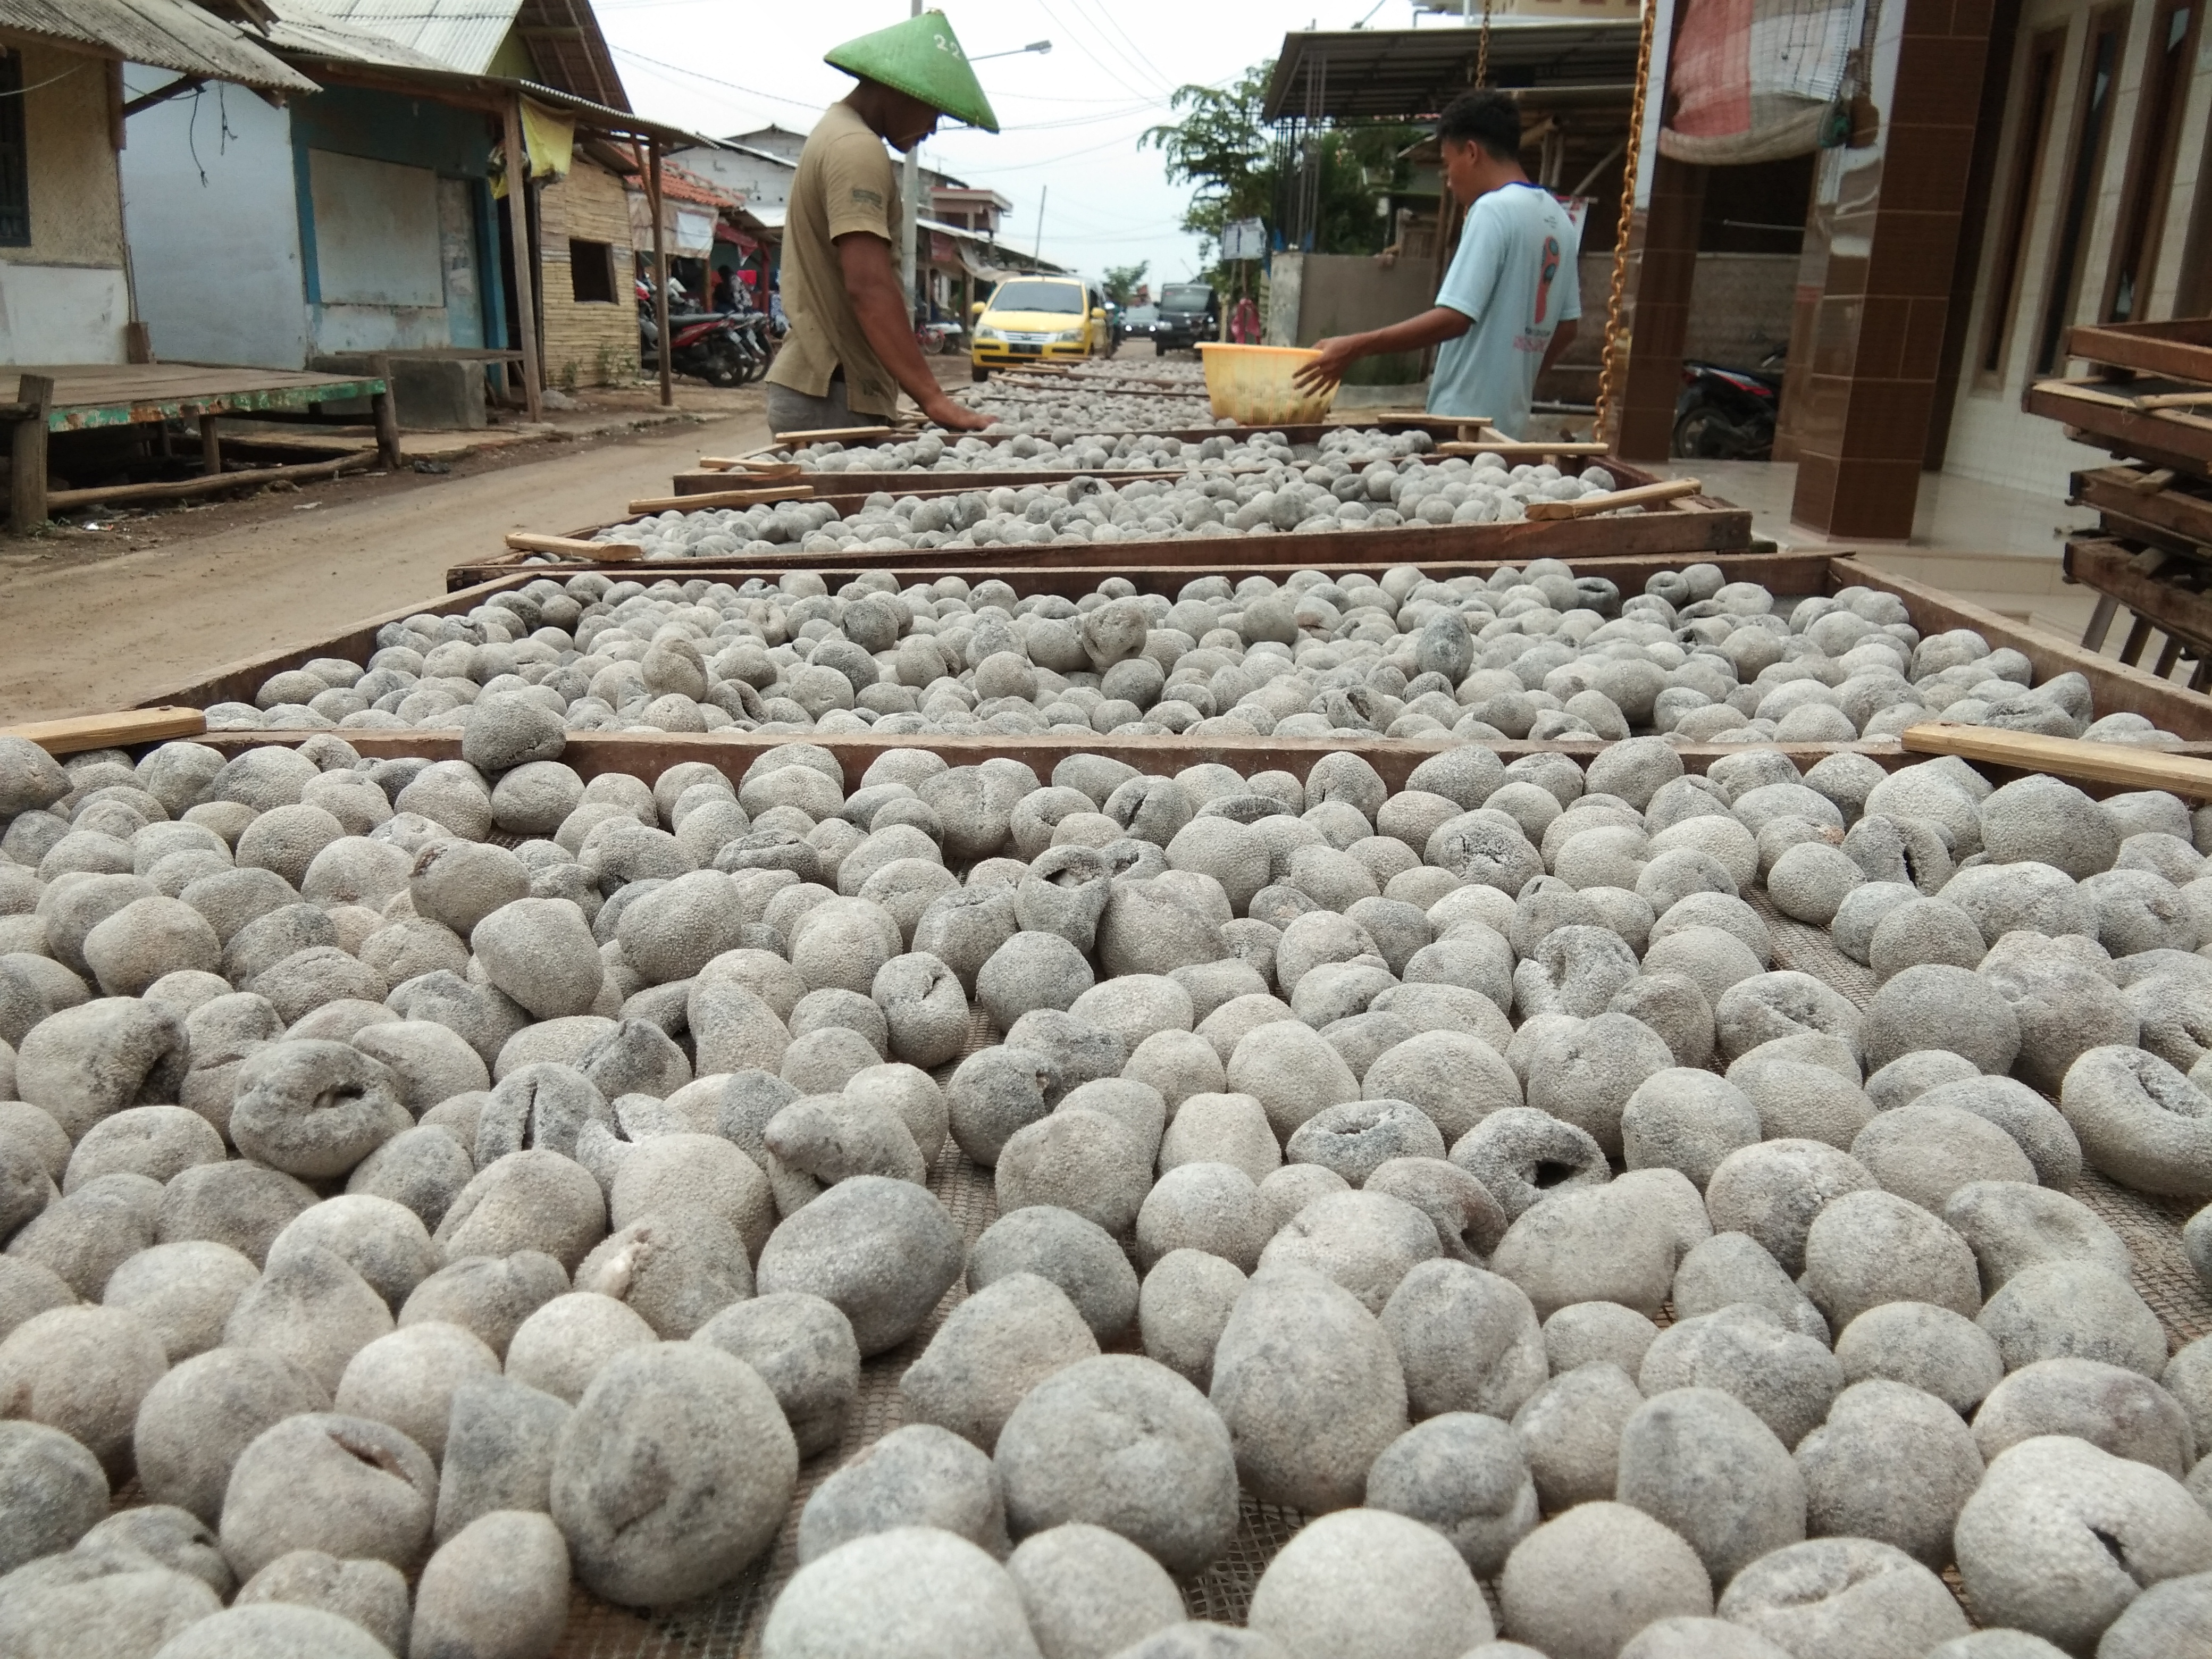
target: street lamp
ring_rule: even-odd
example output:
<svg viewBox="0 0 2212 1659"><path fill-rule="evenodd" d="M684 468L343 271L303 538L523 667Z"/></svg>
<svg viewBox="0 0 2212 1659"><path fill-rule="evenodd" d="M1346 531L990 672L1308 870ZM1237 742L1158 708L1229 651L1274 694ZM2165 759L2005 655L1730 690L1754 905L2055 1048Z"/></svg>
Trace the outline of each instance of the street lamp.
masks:
<svg viewBox="0 0 2212 1659"><path fill-rule="evenodd" d="M914 243L918 233L917 219L920 198L919 143L905 155L902 180L902 195L907 244L897 264L910 315L918 304L914 291L916 256ZM1018 55L1050 53L1054 45L1048 39L1014 49L969 58L969 64ZM912 0L913 15L921 15L923 0Z"/></svg>

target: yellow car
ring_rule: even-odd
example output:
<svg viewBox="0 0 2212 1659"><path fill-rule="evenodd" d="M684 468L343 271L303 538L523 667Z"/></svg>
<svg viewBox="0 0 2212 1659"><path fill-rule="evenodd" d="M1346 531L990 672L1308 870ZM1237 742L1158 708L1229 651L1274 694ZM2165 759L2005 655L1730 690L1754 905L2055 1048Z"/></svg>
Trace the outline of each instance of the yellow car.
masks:
<svg viewBox="0 0 2212 1659"><path fill-rule="evenodd" d="M972 380L981 382L994 368L1009 368L1024 361L1058 360L1111 354L1111 314L1098 290L1079 277L1022 276L1002 282L976 317L971 351Z"/></svg>

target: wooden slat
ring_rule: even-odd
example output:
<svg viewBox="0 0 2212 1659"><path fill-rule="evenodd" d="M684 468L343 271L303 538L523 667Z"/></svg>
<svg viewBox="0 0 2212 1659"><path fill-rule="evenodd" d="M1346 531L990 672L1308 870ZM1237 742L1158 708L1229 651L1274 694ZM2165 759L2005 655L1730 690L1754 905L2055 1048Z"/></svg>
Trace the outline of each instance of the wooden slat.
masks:
<svg viewBox="0 0 2212 1659"><path fill-rule="evenodd" d="M1033 483L1050 487L1081 477L1097 477L1115 484L1140 479L1173 479L1200 469L1196 465L1140 471L1067 470L1022 471L1015 470L951 473L917 469L901 471L808 471L791 463L787 471L769 476L807 480L809 488L818 496L851 496L857 500L878 490L898 497L910 494L924 497L1002 487L1019 489ZM675 495L687 498L727 489L731 475L703 466L676 472L671 480ZM1215 472L1234 471L1210 462L1204 470Z"/></svg>
<svg viewBox="0 0 2212 1659"><path fill-rule="evenodd" d="M1194 471L1237 473L1241 470L1196 463L1145 471L1061 469L943 473L926 470L805 472L823 495L882 492L897 495L1006 487L1019 489L1034 483L1050 487L1081 477L1096 477L1115 484L1146 478L1174 478ZM1613 457L1562 456L1562 471L1579 473L1589 464L1601 464L1624 489L1662 481L1654 473ZM723 487L724 476L709 471L677 472L673 481L676 492L709 491Z"/></svg>
<svg viewBox="0 0 2212 1659"><path fill-rule="evenodd" d="M511 532L505 538L506 545L515 551L550 553L568 560L586 562L625 562L642 558L643 548L635 543L608 543L524 532Z"/></svg>
<svg viewBox="0 0 2212 1659"><path fill-rule="evenodd" d="M1528 519L1542 521L1581 519L1633 507L1655 506L1680 498L1698 495L1704 486L1695 478L1680 478L1583 497L1571 501L1537 501L1526 503L1523 509Z"/></svg>
<svg viewBox="0 0 2212 1659"><path fill-rule="evenodd" d="M2083 395L2080 388L2062 389L2049 381L2029 387L2022 401L2027 411L2054 420L2081 434L2083 441L2162 465L2170 465L2202 474L2212 463L2212 422L2169 413L2142 413L2119 399Z"/></svg>
<svg viewBox="0 0 2212 1659"><path fill-rule="evenodd" d="M2165 790L2191 799L2212 800L2212 759L2126 744L2094 743L1966 725L1935 723L1908 727L1901 735L1902 747L1915 753L1945 754L2019 770L2118 785L2136 790Z"/></svg>
<svg viewBox="0 0 2212 1659"><path fill-rule="evenodd" d="M879 424L836 428L810 429L775 434L775 440L780 445L799 447L833 441L841 442L873 441L901 435L911 435L913 429Z"/></svg>
<svg viewBox="0 0 2212 1659"><path fill-rule="evenodd" d="M198 736L205 730L205 718L198 707L159 706L101 714L46 720L0 727L0 736L27 739L57 755Z"/></svg>
<svg viewBox="0 0 2212 1659"><path fill-rule="evenodd" d="M2100 593L2111 595L2138 617L2151 622L2171 638L2178 638L2201 650L2212 648L2212 595L2193 591L2141 569L2134 550L2115 543L2083 536L2069 538L2064 555L2064 570L2071 579ZM2187 570L2186 562L2176 560L2176 567ZM2152 553L2144 556L2155 559L2164 556Z"/></svg>
<svg viewBox="0 0 2212 1659"><path fill-rule="evenodd" d="M1557 456L1602 457L1610 447L1601 442L1495 440L1449 441L1437 445L1436 453L1449 457L1469 457L1489 453L1508 460L1536 460Z"/></svg>
<svg viewBox="0 0 2212 1659"><path fill-rule="evenodd" d="M747 507L758 503L810 498L816 493L811 483L780 483L757 489L719 490L691 495L644 498L630 501L628 511L633 517L669 511L690 512Z"/></svg>
<svg viewBox="0 0 2212 1659"><path fill-rule="evenodd" d="M1699 562L1714 562L1733 580L1755 582L1781 594L1808 594L1823 590L1831 556L1815 552L1720 554L1696 553L1574 559L1570 568L1578 575L1599 576L1614 581L1625 595L1641 592L1652 575ZM974 585L988 579L1005 580L1020 598L1045 593L1078 599L1109 578L1125 578L1141 592L1173 597L1195 574L1188 565L1103 562L991 567L961 564L920 565L898 569L902 583L927 583L953 575ZM695 574L735 586L754 576L773 582L782 569L758 565L696 570L691 561L605 570L611 576L639 580L687 580ZM560 578L580 573L568 566L508 564L460 566L449 572L449 582L464 587L517 574ZM1501 566L1498 560L1423 560L1421 568L1438 580L1468 574L1488 576ZM878 564L823 557L803 567L820 574L834 591ZM1394 562L1349 562L1313 558L1303 565L1337 578L1358 573L1380 580ZM1241 562L1211 565L1206 572L1237 581L1255 574L1280 579L1284 565ZM1102 561L1131 545L1092 550Z"/></svg>
<svg viewBox="0 0 2212 1659"><path fill-rule="evenodd" d="M1914 626L1924 635L1955 628L1974 629L1994 646L2009 646L2028 657L2038 681L2068 672L2079 672L2090 682L2097 713L2135 712L2185 740L2212 740L2212 700L2110 658L2103 657L1936 588L1881 571L1850 558L1838 558L1831 565L1830 589L1857 584L1895 594L1905 602Z"/></svg>
<svg viewBox="0 0 2212 1659"><path fill-rule="evenodd" d="M2158 526L2189 542L2212 548L2212 500L2177 488L2144 489L2144 483L2158 475L2124 466L2089 470L2073 476L2073 500L2103 512L2118 513Z"/></svg>
<svg viewBox="0 0 2212 1659"><path fill-rule="evenodd" d="M2065 350L2068 356L2159 375L2212 382L2212 317L2136 324L2075 326L2068 331Z"/></svg>
<svg viewBox="0 0 2212 1659"><path fill-rule="evenodd" d="M359 451L328 460L229 471L188 478L52 491L47 495L50 511L94 505L155 500L185 499L241 489L253 489L280 481L301 482L334 478L349 471L363 470L377 464L379 458L374 451Z"/></svg>

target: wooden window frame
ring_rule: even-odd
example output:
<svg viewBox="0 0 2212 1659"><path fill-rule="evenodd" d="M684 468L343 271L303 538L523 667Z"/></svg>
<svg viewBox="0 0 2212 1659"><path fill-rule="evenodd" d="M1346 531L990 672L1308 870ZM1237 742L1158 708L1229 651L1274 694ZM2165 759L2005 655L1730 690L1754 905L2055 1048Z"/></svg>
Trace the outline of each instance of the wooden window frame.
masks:
<svg viewBox="0 0 2212 1659"><path fill-rule="evenodd" d="M2126 176L2099 316L2106 322L2147 321L2170 203L2173 177L2206 0L2162 0L2156 11L2145 58ZM2131 250L2134 257L2134 289L2128 314L2116 313L2122 279ZM2189 16L2181 39L2168 51L2174 15L2185 10Z"/></svg>
<svg viewBox="0 0 2212 1659"><path fill-rule="evenodd" d="M2122 83L2131 35L2132 4L2103 5L2088 13L2074 93L2073 118L2067 129L2069 169L2063 179L2029 368L2032 376L2041 379L2063 370L2065 332L2080 311L2081 290L2114 125L2112 116ZM2100 46L2109 36L2113 43L2105 100L2090 152L2082 147L2093 109Z"/></svg>
<svg viewBox="0 0 2212 1659"><path fill-rule="evenodd" d="M2063 25L2039 32L2030 39L2023 65L2020 123L2014 134L2003 202L2003 221L1990 270L1990 301L1974 375L1976 386L1992 388L2002 384L2008 366L2008 346L2025 283L2028 242L2049 144L2049 115L2063 72L2069 28Z"/></svg>
<svg viewBox="0 0 2212 1659"><path fill-rule="evenodd" d="M2195 317L2212 313L2212 129L2208 129L2185 242L2184 255L2172 313L2176 317Z"/></svg>
<svg viewBox="0 0 2212 1659"><path fill-rule="evenodd" d="M572 302L578 304L617 304L619 298L612 244L572 237L568 240ZM588 268L604 271L605 294L602 296L585 295L580 275Z"/></svg>

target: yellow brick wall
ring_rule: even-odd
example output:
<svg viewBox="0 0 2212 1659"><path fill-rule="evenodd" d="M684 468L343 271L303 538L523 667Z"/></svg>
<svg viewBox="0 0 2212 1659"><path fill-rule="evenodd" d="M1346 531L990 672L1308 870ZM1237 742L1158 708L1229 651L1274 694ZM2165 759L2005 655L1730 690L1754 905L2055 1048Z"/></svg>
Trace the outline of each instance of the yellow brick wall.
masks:
<svg viewBox="0 0 2212 1659"><path fill-rule="evenodd" d="M636 314L631 291L634 268L625 189L618 177L578 156L570 174L544 187L540 198L545 374L549 386L619 384L635 380L639 374ZM611 243L613 250L615 303L578 302L574 299L569 245L571 239Z"/></svg>

